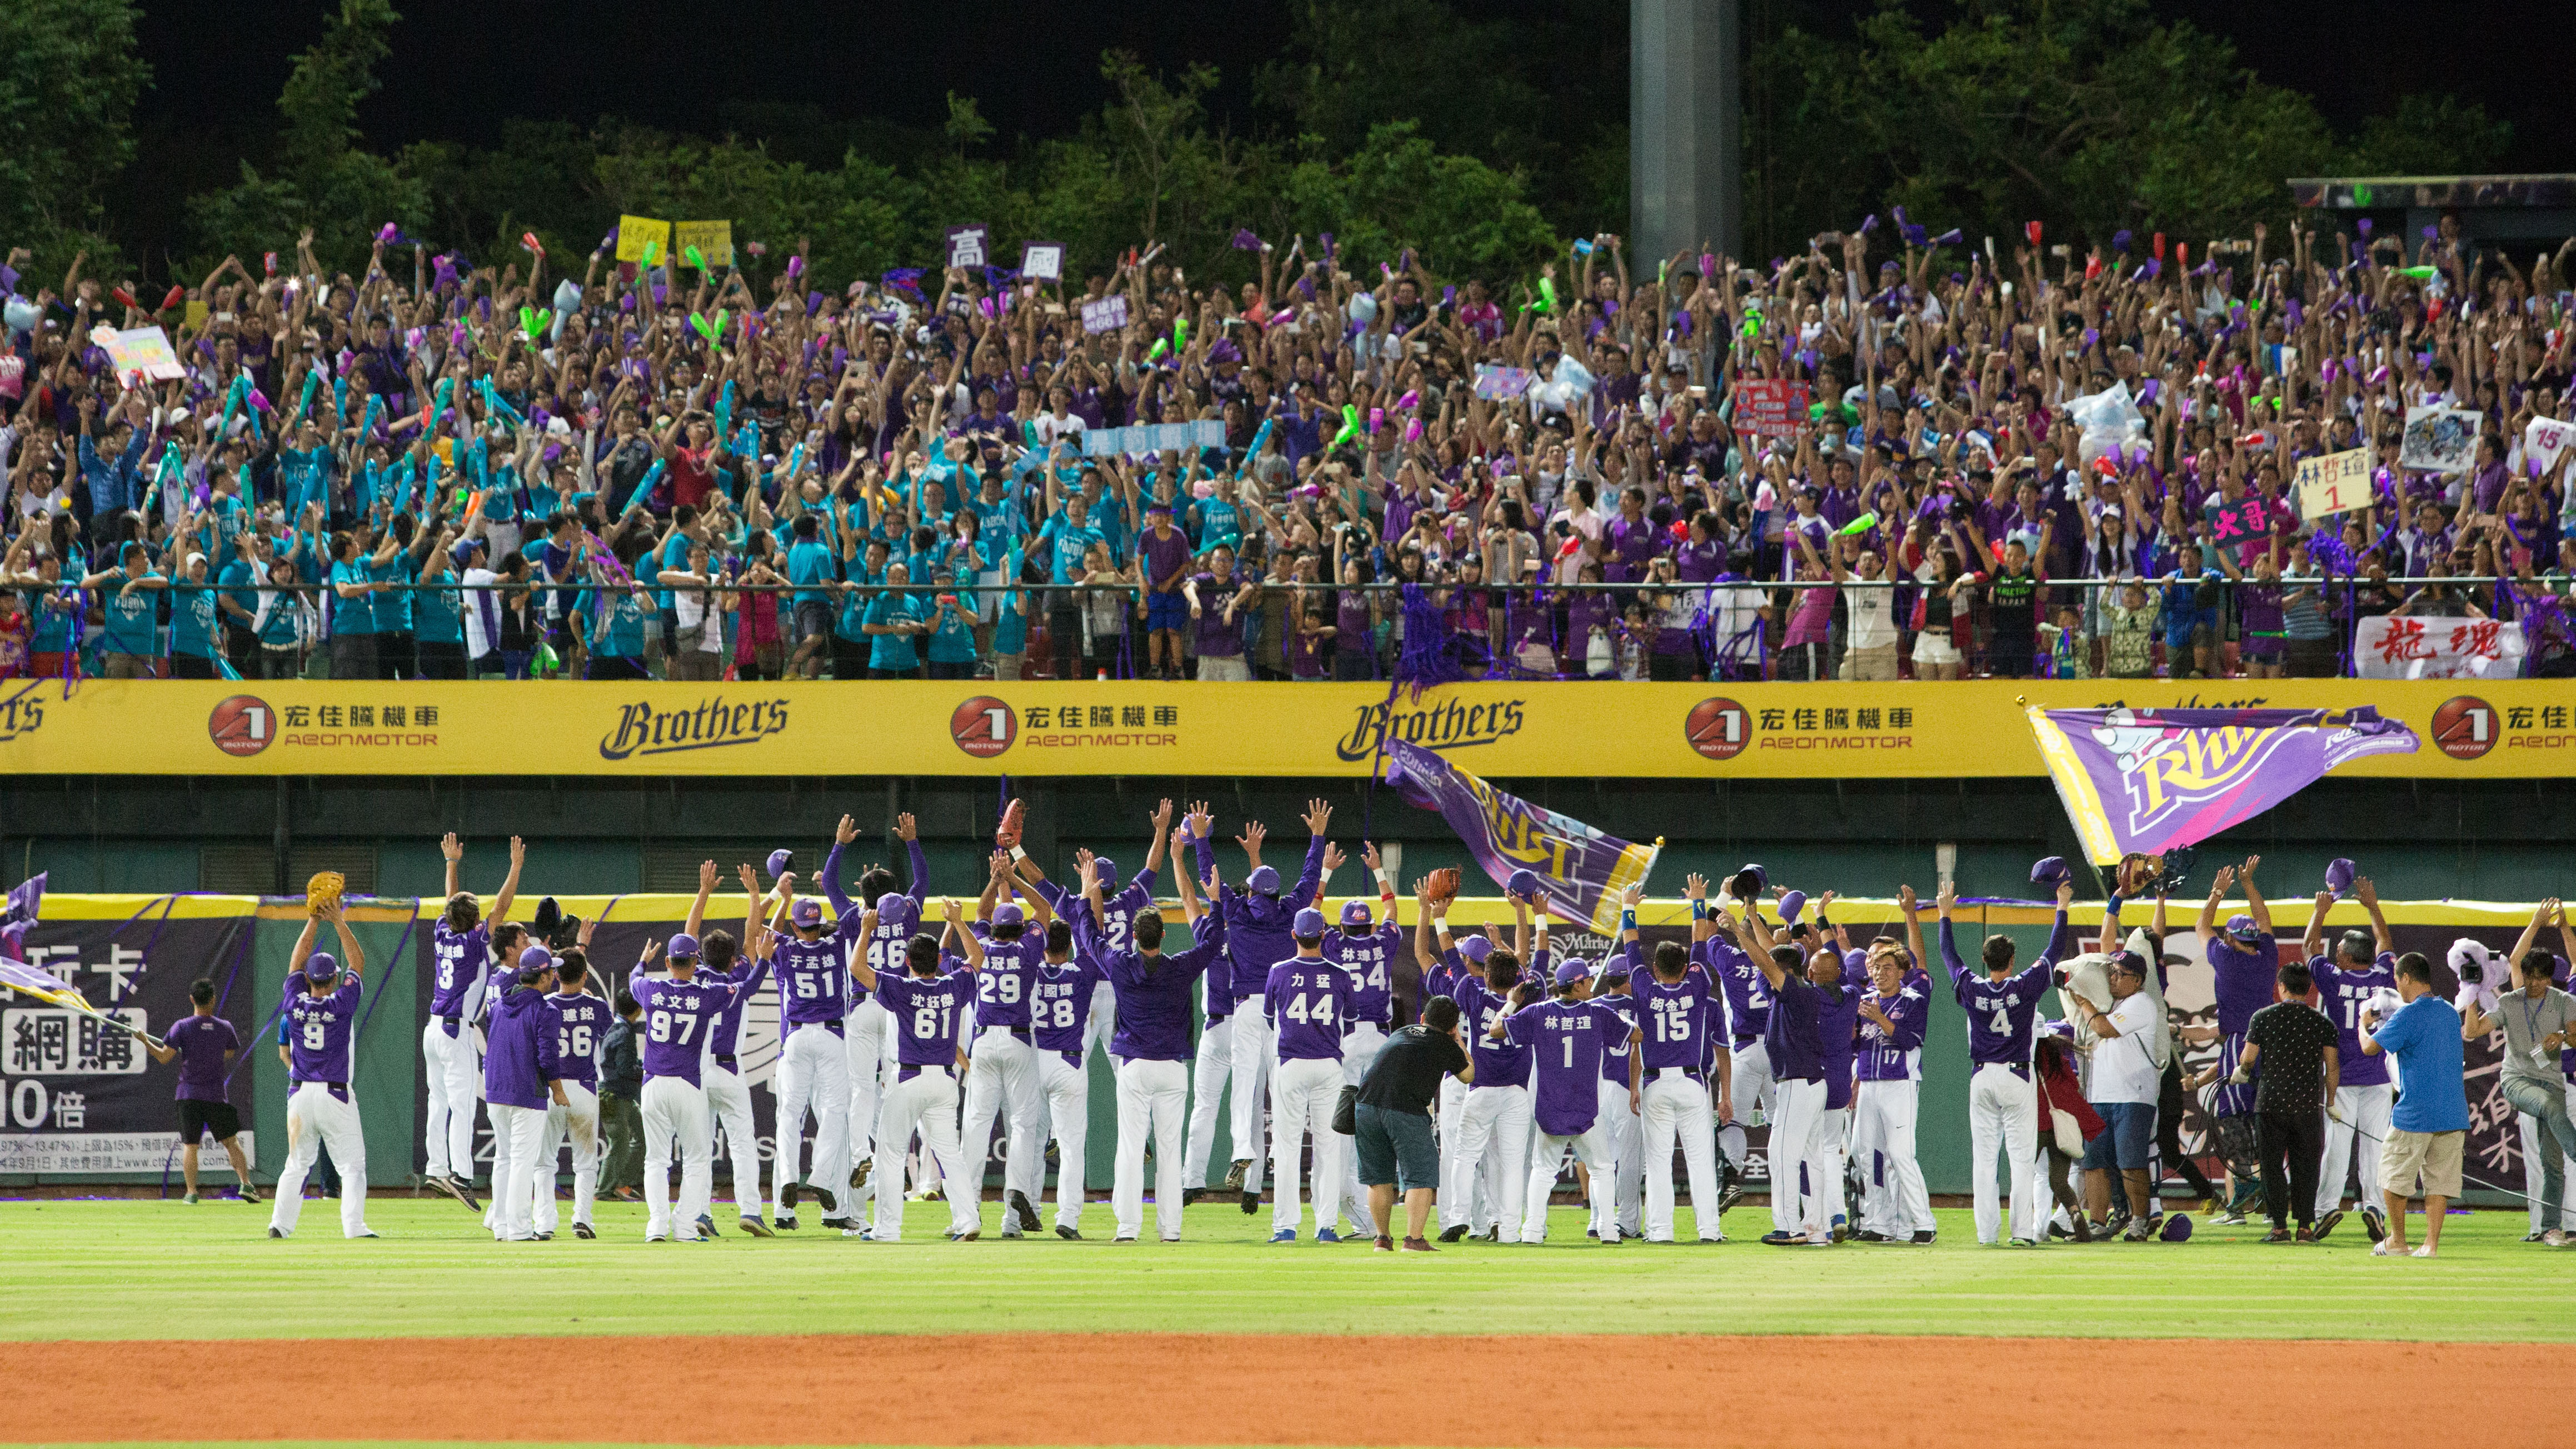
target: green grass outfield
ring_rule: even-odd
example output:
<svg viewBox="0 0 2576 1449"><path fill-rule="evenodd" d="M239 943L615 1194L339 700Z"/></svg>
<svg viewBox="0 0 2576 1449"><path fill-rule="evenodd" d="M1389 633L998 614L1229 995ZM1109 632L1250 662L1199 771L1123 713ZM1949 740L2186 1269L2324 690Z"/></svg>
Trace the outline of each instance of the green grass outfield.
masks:
<svg viewBox="0 0 2576 1449"><path fill-rule="evenodd" d="M266 1240L267 1207L224 1201L32 1201L0 1203L8 1276L0 1301L0 1338L28 1340L710 1333L1221 1332L1406 1333L1577 1332L1830 1333L2576 1341L2576 1312L2563 1294L2531 1290L2576 1271L2576 1258L2522 1242L2523 1212L2452 1216L2440 1260L2374 1260L2356 1217L2320 1247L2262 1246L2258 1228L2204 1229L2186 1244L1979 1248L1966 1211L1942 1211L1937 1246L1789 1250L1750 1241L1769 1226L1767 1211L1747 1206L1728 1216L1737 1241L1719 1246L1601 1246L1583 1238L1580 1212L1558 1208L1547 1246L1453 1245L1434 1257L1376 1254L1363 1244L1269 1246L1267 1220L1218 1203L1190 1208L1184 1244L1111 1245L1105 1204L1086 1213L1087 1240L944 1242L945 1207L913 1203L902 1244L869 1244L807 1230L764 1243L735 1233L729 1205L716 1206L727 1236L707 1245L642 1243L642 1208L602 1204L599 1240L496 1245L464 1209L444 1200L376 1199L368 1212L381 1241L340 1239L334 1202L308 1202L295 1239Z"/></svg>

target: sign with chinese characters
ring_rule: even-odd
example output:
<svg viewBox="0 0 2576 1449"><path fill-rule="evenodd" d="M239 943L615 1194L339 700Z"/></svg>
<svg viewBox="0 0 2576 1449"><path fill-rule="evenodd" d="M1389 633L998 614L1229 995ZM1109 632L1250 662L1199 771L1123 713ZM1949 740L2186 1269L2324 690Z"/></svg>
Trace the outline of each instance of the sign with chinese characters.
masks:
<svg viewBox="0 0 2576 1449"><path fill-rule="evenodd" d="M648 263L646 252L649 246L653 253L649 264L668 262L671 223L666 220L630 215L621 215L618 226L615 259L622 263Z"/></svg>
<svg viewBox="0 0 2576 1449"><path fill-rule="evenodd" d="M2363 679L2515 679L2521 674L2525 645L2520 623L2489 620L2403 616L2378 616L2363 619L2357 628L2354 647L2356 674Z"/></svg>
<svg viewBox="0 0 2576 1449"><path fill-rule="evenodd" d="M1113 294L1108 296L1083 302L1080 311L1085 333L1095 335L1116 331L1124 327L1128 320L1128 298L1123 294Z"/></svg>
<svg viewBox="0 0 2576 1449"><path fill-rule="evenodd" d="M735 262L730 220L711 221L683 221L675 223L671 249L685 266L690 248L695 247L710 268L730 267Z"/></svg>
<svg viewBox="0 0 2576 1449"><path fill-rule="evenodd" d="M1225 447L1225 426L1220 420L1206 419L1192 422L1091 429L1083 434L1084 452L1090 456L1099 456Z"/></svg>
<svg viewBox="0 0 2576 1449"><path fill-rule="evenodd" d="M0 992L0 1152L0 1172L155 1172L176 1161L173 1125L176 1069L154 1065L141 1041L76 1010L44 1005L27 996ZM189 987L201 975L218 982L220 1012L233 1022L248 1049L257 1018L244 946L254 925L247 900L232 905L214 898L139 898L118 910L74 915L74 899L50 894L23 947L26 960L119 1021L159 1035L190 1012ZM230 1098L248 1120L253 1073L246 1067L233 1080Z"/></svg>
<svg viewBox="0 0 2576 1449"><path fill-rule="evenodd" d="M2248 563L2271 542L2270 516L2264 499L2256 495L2248 495L2235 501L2215 503L2209 515L2210 539L2215 546L2234 548L2241 564Z"/></svg>
<svg viewBox="0 0 2576 1449"><path fill-rule="evenodd" d="M1035 281L1061 281L1065 245L1059 242L1029 242L1024 245L1021 271L1024 278Z"/></svg>
<svg viewBox="0 0 2576 1449"><path fill-rule="evenodd" d="M989 263L989 228L983 224L967 224L946 228L945 265L949 268L981 268Z"/></svg>
<svg viewBox="0 0 2576 1449"><path fill-rule="evenodd" d="M1781 379L1752 379L1739 382L1735 390L1735 429L1763 438L1795 438L1807 421L1809 406L1809 386L1806 382Z"/></svg>
<svg viewBox="0 0 2576 1449"><path fill-rule="evenodd" d="M2296 478L2297 496L2302 519L2310 521L2368 506L2372 497L2370 482L2371 450L2360 448L2304 459L2299 462Z"/></svg>

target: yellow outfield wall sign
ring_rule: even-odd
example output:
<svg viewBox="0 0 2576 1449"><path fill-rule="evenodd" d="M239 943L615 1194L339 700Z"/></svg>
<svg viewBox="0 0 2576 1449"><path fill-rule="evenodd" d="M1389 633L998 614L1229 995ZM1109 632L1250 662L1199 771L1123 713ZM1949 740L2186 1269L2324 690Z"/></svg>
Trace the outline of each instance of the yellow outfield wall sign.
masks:
<svg viewBox="0 0 2576 1449"><path fill-rule="evenodd" d="M1151 775L1364 776L1389 738L1434 748L1485 777L1719 778L2043 776L2045 768L2016 698L2055 707L2375 707L2416 730L2416 753L2367 758L2341 773L2368 776L2483 778L2576 775L2576 685L2559 681L2230 681L2212 687L2124 681L1883 683L1463 683L1390 699L1385 685L1325 683L971 682L622 683L580 682L22 681L0 684L0 773L246 775Z"/></svg>

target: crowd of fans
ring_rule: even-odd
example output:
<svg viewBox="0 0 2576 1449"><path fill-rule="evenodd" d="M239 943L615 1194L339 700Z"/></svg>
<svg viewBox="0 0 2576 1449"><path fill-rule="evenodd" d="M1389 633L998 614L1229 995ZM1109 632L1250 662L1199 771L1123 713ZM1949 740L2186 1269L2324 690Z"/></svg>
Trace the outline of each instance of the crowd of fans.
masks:
<svg viewBox="0 0 2576 1449"><path fill-rule="evenodd" d="M2529 423L2569 415L2569 249L2517 260L2445 229L2403 242L2314 232L2172 248L2128 237L2083 253L1965 248L1898 217L1766 263L1695 253L1632 260L1614 235L1587 239L1527 283L1444 276L1411 251L1384 263L1238 235L1259 281L1209 287L1150 251L1078 283L981 268L894 272L835 294L804 289L802 258L617 262L612 237L570 278L541 255L478 270L384 238L361 274L326 273L305 241L257 270L233 258L156 308L81 271L31 291L10 257L0 407L7 541L0 563L0 673L121 677L1383 678L1433 662L1467 676L1641 678L2330 675L2349 671L2358 623L2391 612L2519 623L2532 673L2576 671L2564 610L2576 549L2566 453L2525 456ZM2412 471L2399 457L2409 407L2476 409L2484 430L2466 472ZM2368 505L2303 521L2293 480L2303 458L2373 449ZM184 378L120 376L98 331L166 324Z"/></svg>

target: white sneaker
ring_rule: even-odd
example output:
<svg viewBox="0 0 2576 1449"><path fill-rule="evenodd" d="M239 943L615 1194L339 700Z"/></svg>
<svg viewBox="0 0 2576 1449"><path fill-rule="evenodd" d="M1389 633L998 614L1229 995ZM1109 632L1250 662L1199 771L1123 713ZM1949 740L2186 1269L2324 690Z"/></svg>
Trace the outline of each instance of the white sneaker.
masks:
<svg viewBox="0 0 2576 1449"><path fill-rule="evenodd" d="M2372 1244L2371 1255L2383 1257L2400 1255L2400 1251L2392 1246L2388 1241L2384 1240Z"/></svg>
<svg viewBox="0 0 2576 1449"><path fill-rule="evenodd" d="M2429 1244L2414 1247L2409 1256L2417 1258L2431 1258L2435 1256L2434 1248Z"/></svg>
<svg viewBox="0 0 2576 1449"><path fill-rule="evenodd" d="M2545 1245L2553 1247L2561 1247L2566 1244L2567 1238L2564 1230L2552 1229L2545 1232L2542 1237L2542 1241Z"/></svg>

